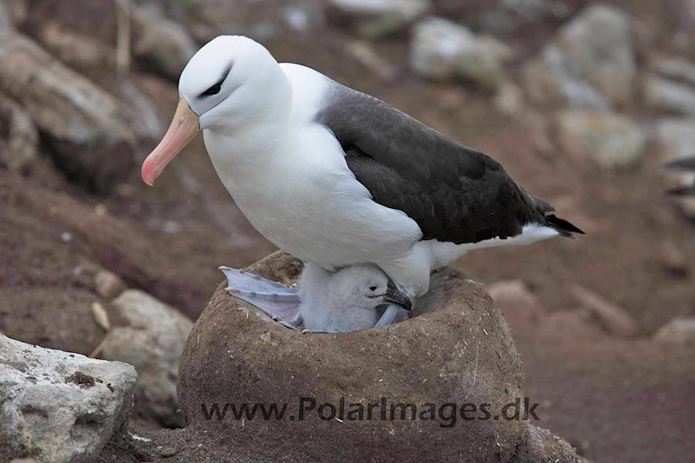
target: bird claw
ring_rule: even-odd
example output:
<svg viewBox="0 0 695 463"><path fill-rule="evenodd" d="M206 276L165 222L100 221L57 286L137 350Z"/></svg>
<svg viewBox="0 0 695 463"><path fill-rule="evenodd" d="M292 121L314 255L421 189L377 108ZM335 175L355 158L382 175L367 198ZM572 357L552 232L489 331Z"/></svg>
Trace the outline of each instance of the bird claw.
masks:
<svg viewBox="0 0 695 463"><path fill-rule="evenodd" d="M332 334L339 333L342 331L334 330L320 330L306 329L301 330L302 334L312 334L316 333L317 334Z"/></svg>
<svg viewBox="0 0 695 463"><path fill-rule="evenodd" d="M379 320L375 325L375 327L382 327L390 325L394 322L399 313L399 307L391 304L387 308L384 312Z"/></svg>
<svg viewBox="0 0 695 463"><path fill-rule="evenodd" d="M297 331L299 330L299 328L293 324L289 322L282 320L276 318L278 317L275 317L274 320L275 321L279 324L287 328Z"/></svg>

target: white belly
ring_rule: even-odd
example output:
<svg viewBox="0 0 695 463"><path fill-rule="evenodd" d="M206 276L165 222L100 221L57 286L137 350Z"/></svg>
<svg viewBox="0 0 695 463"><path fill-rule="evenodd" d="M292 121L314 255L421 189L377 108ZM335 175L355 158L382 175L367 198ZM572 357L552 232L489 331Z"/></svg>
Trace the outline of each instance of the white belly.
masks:
<svg viewBox="0 0 695 463"><path fill-rule="evenodd" d="M315 263L327 269L359 263L392 261L408 254L421 235L418 225L403 213L374 203L368 192L354 177L347 167L339 144L325 129L315 126L296 131L291 138L274 145L283 152L272 151L242 150L249 154L230 153L229 148L240 144L205 133L206 146L220 178L240 209L259 232L278 247L300 259Z"/></svg>

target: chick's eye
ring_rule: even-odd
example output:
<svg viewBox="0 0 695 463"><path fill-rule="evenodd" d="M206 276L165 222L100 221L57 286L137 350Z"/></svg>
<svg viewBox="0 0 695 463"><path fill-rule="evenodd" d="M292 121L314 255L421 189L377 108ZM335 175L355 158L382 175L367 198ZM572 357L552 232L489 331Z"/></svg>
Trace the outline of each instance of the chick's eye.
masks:
<svg viewBox="0 0 695 463"><path fill-rule="evenodd" d="M200 95L201 97L214 95L220 92L221 88L221 83L217 83L205 91Z"/></svg>
<svg viewBox="0 0 695 463"><path fill-rule="evenodd" d="M373 292L374 291L377 289L377 286L371 286L370 285L369 290Z"/></svg>

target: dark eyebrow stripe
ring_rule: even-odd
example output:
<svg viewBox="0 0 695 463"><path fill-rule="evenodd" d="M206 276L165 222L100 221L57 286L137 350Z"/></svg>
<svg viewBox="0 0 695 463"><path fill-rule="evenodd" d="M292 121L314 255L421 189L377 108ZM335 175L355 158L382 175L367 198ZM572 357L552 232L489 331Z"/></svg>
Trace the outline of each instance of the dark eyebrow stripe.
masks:
<svg viewBox="0 0 695 463"><path fill-rule="evenodd" d="M231 63L224 72L219 80L209 88L200 94L197 98L200 98L216 94L219 92L222 84L224 82L231 70L233 63Z"/></svg>
<svg viewBox="0 0 695 463"><path fill-rule="evenodd" d="M223 73L221 77L218 81L217 83L219 84L223 83L225 79L226 79L232 68L233 63L230 63L229 65Z"/></svg>

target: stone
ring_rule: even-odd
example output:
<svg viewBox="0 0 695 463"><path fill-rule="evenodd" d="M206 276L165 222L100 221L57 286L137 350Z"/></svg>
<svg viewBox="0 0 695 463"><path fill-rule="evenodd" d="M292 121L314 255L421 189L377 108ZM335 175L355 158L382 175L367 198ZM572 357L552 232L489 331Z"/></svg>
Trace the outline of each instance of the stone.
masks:
<svg viewBox="0 0 695 463"><path fill-rule="evenodd" d="M695 116L695 90L692 86L661 77L655 76L649 76L644 80L643 89L645 101L652 108L656 110L672 114L686 116Z"/></svg>
<svg viewBox="0 0 695 463"><path fill-rule="evenodd" d="M578 310L564 310L551 313L545 316L536 332L535 338L540 342L545 343L563 345L570 343L575 343L580 346L600 340L606 337L605 333L595 327L590 323L588 314L584 311Z"/></svg>
<svg viewBox="0 0 695 463"><path fill-rule="evenodd" d="M57 165L65 174L93 191L104 193L123 180L136 168L134 153L136 149L136 137L129 124L133 119L126 109L113 97L53 58L34 42L17 32L0 29L0 90L20 104L36 124Z"/></svg>
<svg viewBox="0 0 695 463"><path fill-rule="evenodd" d="M655 125L655 133L657 149L660 157L666 161L671 161L691 157L695 152L695 118L691 119L665 118L657 121Z"/></svg>
<svg viewBox="0 0 695 463"><path fill-rule="evenodd" d="M107 300L111 300L115 298L128 288L121 278L111 272L104 270L98 270L95 276L95 289L100 296Z"/></svg>
<svg viewBox="0 0 695 463"><path fill-rule="evenodd" d="M487 290L499 309L501 310L515 337L532 337L545 314L545 310L535 296L528 288L522 280L510 280L496 282L490 285Z"/></svg>
<svg viewBox="0 0 695 463"><path fill-rule="evenodd" d="M109 360L117 360L127 362L136 368L140 376L136 391L137 413L148 418L153 418L165 427L176 427L181 425L181 419L177 412L176 387L180 357L188 334L193 324L189 319L175 309L165 304L148 294L138 290L127 290L110 303L116 312L128 322L128 326L113 327L109 333L102 352L102 357Z"/></svg>
<svg viewBox="0 0 695 463"><path fill-rule="evenodd" d="M664 77L685 83L695 87L695 63L683 58L675 57L657 57L652 64L652 69L657 73Z"/></svg>
<svg viewBox="0 0 695 463"><path fill-rule="evenodd" d="M37 40L54 56L67 65L79 69L101 68L114 69L116 62L116 52L113 47L103 43L94 37L78 33L55 21L44 21L38 31Z"/></svg>
<svg viewBox="0 0 695 463"><path fill-rule="evenodd" d="M29 6L27 0L3 0L0 4L0 28L9 26L10 27L19 28L24 22L26 20L29 13Z"/></svg>
<svg viewBox="0 0 695 463"><path fill-rule="evenodd" d="M416 74L435 80L467 79L487 90L497 89L502 83L504 76L504 63L510 58L511 50L503 44L489 37L478 37L464 26L443 18L430 17L418 23L415 27L410 46L410 66Z"/></svg>
<svg viewBox="0 0 695 463"><path fill-rule="evenodd" d="M524 108L524 100L523 91L515 84L509 81L507 81L500 85L500 86L492 101L495 109L504 114L509 115L519 114Z"/></svg>
<svg viewBox="0 0 695 463"><path fill-rule="evenodd" d="M555 108L569 107L578 110L609 111L610 103L602 96L584 79L576 65L559 47L553 44L549 44L542 50L540 58L531 61L522 69L522 78L525 89L532 102L546 107Z"/></svg>
<svg viewBox="0 0 695 463"><path fill-rule="evenodd" d="M37 156L38 132L36 127L31 119L16 102L0 95L0 164L12 171L21 171L30 166Z"/></svg>
<svg viewBox="0 0 695 463"><path fill-rule="evenodd" d="M598 319L599 323L609 332L616 335L624 337L632 337L638 334L639 327L632 317L621 307L606 300L601 296L581 286L576 285L572 287L572 293L593 316Z"/></svg>
<svg viewBox="0 0 695 463"><path fill-rule="evenodd" d="M657 331L653 337L654 342L667 345L674 345L683 347L688 346L695 346L695 317L676 317Z"/></svg>
<svg viewBox="0 0 695 463"><path fill-rule="evenodd" d="M561 150L581 162L591 160L604 169L617 169L631 166L637 163L644 154L647 138L643 130L627 116L617 114L586 111L564 111L558 116L557 125L557 135Z"/></svg>
<svg viewBox="0 0 695 463"><path fill-rule="evenodd" d="M13 28L13 23L11 14L8 8L3 4L5 3L0 3L0 29L9 29Z"/></svg>
<svg viewBox="0 0 695 463"><path fill-rule="evenodd" d="M538 103L553 107L570 107L576 109L606 110L611 107L621 107L630 103L637 69L634 51L631 41L630 18L622 11L613 7L598 4L589 6L561 28L552 41L545 46L538 57L530 62L524 69L524 80L529 95Z"/></svg>
<svg viewBox="0 0 695 463"><path fill-rule="evenodd" d="M133 43L133 52L139 60L163 76L173 81L177 81L182 70L198 48L186 29L180 24L164 17L156 9L145 7L137 7L132 9L135 37Z"/></svg>
<svg viewBox="0 0 695 463"><path fill-rule="evenodd" d="M376 52L369 42L361 40L346 41L344 46L347 53L359 63L382 80L391 82L397 78L398 74L396 67L391 64Z"/></svg>
<svg viewBox="0 0 695 463"><path fill-rule="evenodd" d="M221 284L191 331L181 361L179 384L179 403L189 429L196 429L223 443L234 435L234 451L241 454L259 448L276 449L276 456L290 461L323 460L340 455L340 460L457 461L511 461L524 433L525 421L473 420L443 430L438 421L405 419L385 420L377 419L347 422L349 409L355 419L360 403L366 415L367 404L386 402L441 405L447 403L490 403L493 412L523 396L524 386L520 359L505 321L486 292L452 267L434 272L429 294L417 301L414 319L386 327L339 334L312 333L304 334L281 326L259 310L230 296ZM269 420L242 420L205 418L215 404L224 409L224 404L288 404L292 413L297 412L301 397L316 401L316 408L301 419ZM296 281L302 263L283 253L276 253L246 269L263 277L286 283ZM344 415L337 415L341 398L345 400ZM332 418L330 406L323 403L335 404L336 414ZM320 406L324 419L318 416Z"/></svg>
<svg viewBox="0 0 695 463"><path fill-rule="evenodd" d="M331 0L329 4L330 8L329 12L338 17L338 21L343 20L349 23L356 33L367 38L377 38L401 30L429 11L432 7L430 0Z"/></svg>
<svg viewBox="0 0 695 463"><path fill-rule="evenodd" d="M28 457L47 462L91 461L97 458L104 446L115 433L125 432L132 407L133 390L137 380L137 373L132 366L122 363L92 359L76 354L29 345L0 335L0 398L0 443L0 461Z"/></svg>

